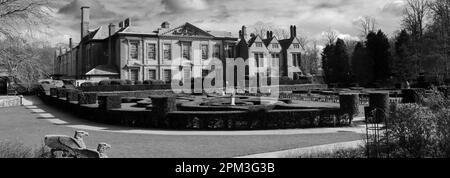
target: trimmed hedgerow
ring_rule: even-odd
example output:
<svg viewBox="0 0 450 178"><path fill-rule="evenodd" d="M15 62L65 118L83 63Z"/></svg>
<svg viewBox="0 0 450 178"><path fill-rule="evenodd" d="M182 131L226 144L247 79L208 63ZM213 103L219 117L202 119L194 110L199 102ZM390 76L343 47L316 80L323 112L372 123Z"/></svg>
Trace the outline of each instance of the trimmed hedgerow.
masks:
<svg viewBox="0 0 450 178"><path fill-rule="evenodd" d="M80 93L78 97L78 100L80 105L87 104L96 104L97 102L97 93Z"/></svg>
<svg viewBox="0 0 450 178"><path fill-rule="evenodd" d="M68 89L61 88L57 88L57 96L58 98L62 98L66 97L67 91Z"/></svg>
<svg viewBox="0 0 450 178"><path fill-rule="evenodd" d="M339 98L340 103L340 107L342 112L348 114L352 121L353 119L353 117L358 115L359 113L359 95L356 93L350 93L346 94L340 94L340 100Z"/></svg>
<svg viewBox="0 0 450 178"><path fill-rule="evenodd" d="M406 89L402 90L403 99L403 103L416 103L420 101L421 95L423 95L425 93L423 89Z"/></svg>
<svg viewBox="0 0 450 178"><path fill-rule="evenodd" d="M79 90L68 90L66 94L67 101L71 102L72 101L78 101L79 94L82 92Z"/></svg>
<svg viewBox="0 0 450 178"><path fill-rule="evenodd" d="M120 96L98 96L99 108L99 109L106 110L116 109L121 108L121 105L122 101Z"/></svg>
<svg viewBox="0 0 450 178"><path fill-rule="evenodd" d="M147 80L142 83L145 85L165 85L166 83L166 82L159 80Z"/></svg>
<svg viewBox="0 0 450 178"><path fill-rule="evenodd" d="M50 96L57 97L58 96L58 92L57 88L50 88Z"/></svg>

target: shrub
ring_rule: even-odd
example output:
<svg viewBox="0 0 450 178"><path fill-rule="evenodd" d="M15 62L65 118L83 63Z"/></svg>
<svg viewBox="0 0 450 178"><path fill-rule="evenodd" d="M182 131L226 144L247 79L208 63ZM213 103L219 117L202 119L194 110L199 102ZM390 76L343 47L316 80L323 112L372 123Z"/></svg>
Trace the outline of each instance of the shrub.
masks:
<svg viewBox="0 0 450 178"><path fill-rule="evenodd" d="M87 82L83 83L79 86L84 87L88 87L97 86L98 84L91 82Z"/></svg>
<svg viewBox="0 0 450 178"><path fill-rule="evenodd" d="M438 143L436 135L436 116L431 109L415 104L403 104L401 105L396 105L391 108L390 116L387 123L387 134L390 140L390 144L393 148L392 153L394 157L421 158L436 156L436 143Z"/></svg>
<svg viewBox="0 0 450 178"><path fill-rule="evenodd" d="M120 85L121 86L126 85L129 83L125 80L111 80L110 84L113 85ZM131 82L130 85L132 84Z"/></svg>
<svg viewBox="0 0 450 178"><path fill-rule="evenodd" d="M158 80L147 80L142 83L145 85L165 85L166 83L164 81Z"/></svg>
<svg viewBox="0 0 450 178"><path fill-rule="evenodd" d="M107 110L121 108L121 106L122 100L120 96L98 96L99 106L99 108L103 110Z"/></svg>
<svg viewBox="0 0 450 178"><path fill-rule="evenodd" d="M80 93L78 97L78 100L80 105L87 104L96 104L97 102L97 94L95 93Z"/></svg>
<svg viewBox="0 0 450 178"><path fill-rule="evenodd" d="M110 86L111 85L111 81L109 80L103 80L99 82L99 86Z"/></svg>
<svg viewBox="0 0 450 178"><path fill-rule="evenodd" d="M135 83L133 84L138 85L142 85L144 83L141 81L135 81Z"/></svg>
<svg viewBox="0 0 450 178"><path fill-rule="evenodd" d="M82 92L78 90L68 90L66 94L67 101L78 101L79 94Z"/></svg>
<svg viewBox="0 0 450 178"><path fill-rule="evenodd" d="M36 149L26 146L22 143L18 142L6 141L2 141L4 142L0 142L0 158L44 158L48 157L50 150L44 147L46 146L41 146L40 148Z"/></svg>

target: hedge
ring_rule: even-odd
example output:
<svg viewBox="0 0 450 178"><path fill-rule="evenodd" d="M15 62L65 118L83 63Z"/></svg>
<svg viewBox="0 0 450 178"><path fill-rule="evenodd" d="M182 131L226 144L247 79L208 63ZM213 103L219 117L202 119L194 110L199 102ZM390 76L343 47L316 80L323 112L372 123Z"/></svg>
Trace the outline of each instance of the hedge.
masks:
<svg viewBox="0 0 450 178"><path fill-rule="evenodd" d="M82 92L79 90L68 90L66 94L67 101L71 102L74 101L78 101L79 94Z"/></svg>
<svg viewBox="0 0 450 178"><path fill-rule="evenodd" d="M99 109L104 110L118 109L122 107L121 106L122 101L120 96L98 96Z"/></svg>
<svg viewBox="0 0 450 178"><path fill-rule="evenodd" d="M95 93L80 93L79 95L78 102L79 100L79 105L90 104L96 104L97 102L97 94Z"/></svg>

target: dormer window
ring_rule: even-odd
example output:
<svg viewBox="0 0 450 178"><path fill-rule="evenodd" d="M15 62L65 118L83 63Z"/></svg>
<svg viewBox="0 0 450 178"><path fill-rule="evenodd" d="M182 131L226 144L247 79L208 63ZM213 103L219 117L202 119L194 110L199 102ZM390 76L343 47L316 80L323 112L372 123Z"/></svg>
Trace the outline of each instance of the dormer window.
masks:
<svg viewBox="0 0 450 178"><path fill-rule="evenodd" d="M278 49L279 47L279 45L277 44L272 44L272 48Z"/></svg>
<svg viewBox="0 0 450 178"><path fill-rule="evenodd" d="M299 49L300 47L300 45L298 44L293 44L293 45L295 49Z"/></svg>
<svg viewBox="0 0 450 178"><path fill-rule="evenodd" d="M256 43L256 47L263 47L263 43L261 42L256 42L255 45Z"/></svg>

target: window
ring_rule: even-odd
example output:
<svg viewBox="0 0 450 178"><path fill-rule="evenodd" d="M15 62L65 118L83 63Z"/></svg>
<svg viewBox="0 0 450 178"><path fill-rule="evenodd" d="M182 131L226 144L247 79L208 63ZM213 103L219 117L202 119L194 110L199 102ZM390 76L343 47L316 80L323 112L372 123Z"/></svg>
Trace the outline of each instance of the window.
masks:
<svg viewBox="0 0 450 178"><path fill-rule="evenodd" d="M263 47L263 43L261 42L256 42L256 47Z"/></svg>
<svg viewBox="0 0 450 178"><path fill-rule="evenodd" d="M262 53L256 53L254 54L256 62L256 63L258 67L264 67L264 54Z"/></svg>
<svg viewBox="0 0 450 178"><path fill-rule="evenodd" d="M130 70L130 80L134 81L138 81L139 79L139 70L135 69L131 69L133 70Z"/></svg>
<svg viewBox="0 0 450 178"><path fill-rule="evenodd" d="M163 56L164 54L163 59L166 60L171 60L172 56L171 58L171 44L164 44L163 47Z"/></svg>
<svg viewBox="0 0 450 178"><path fill-rule="evenodd" d="M272 44L272 48L274 48L278 49L279 47L279 45L277 44Z"/></svg>
<svg viewBox="0 0 450 178"><path fill-rule="evenodd" d="M190 80L192 78L191 75L191 68L189 67L184 67L183 72L184 70L184 75L183 79L186 81Z"/></svg>
<svg viewBox="0 0 450 178"><path fill-rule="evenodd" d="M201 45L202 59L204 60L208 60L209 53L208 46L209 45Z"/></svg>
<svg viewBox="0 0 450 178"><path fill-rule="evenodd" d="M220 45L214 45L214 48L213 53L214 51L213 56L215 58L216 58L220 59Z"/></svg>
<svg viewBox="0 0 450 178"><path fill-rule="evenodd" d="M293 44L293 45L295 49L299 49L300 47L300 45L298 44Z"/></svg>
<svg viewBox="0 0 450 178"><path fill-rule="evenodd" d="M182 43L182 50L183 58L189 60L191 60L191 44L189 43Z"/></svg>
<svg viewBox="0 0 450 178"><path fill-rule="evenodd" d="M273 53L271 54L272 56L272 65L274 66L278 66L279 65L280 53Z"/></svg>
<svg viewBox="0 0 450 178"><path fill-rule="evenodd" d="M302 66L301 65L301 54L299 53L295 53L291 55L293 56L292 58L293 62L293 66L298 67Z"/></svg>
<svg viewBox="0 0 450 178"><path fill-rule="evenodd" d="M139 42L137 41L134 41L130 42L130 55L131 59L133 59L137 60L138 58L138 54Z"/></svg>
<svg viewBox="0 0 450 178"><path fill-rule="evenodd" d="M234 54L235 56L234 51L235 46L233 45L228 45L227 49L226 50L227 56L225 57L230 58L234 58Z"/></svg>
<svg viewBox="0 0 450 178"><path fill-rule="evenodd" d="M151 80L156 80L156 70L152 69L151 68L148 72L148 79Z"/></svg>
<svg viewBox="0 0 450 178"><path fill-rule="evenodd" d="M172 70L164 70L164 81L166 82L170 82L172 79Z"/></svg>
<svg viewBox="0 0 450 178"><path fill-rule="evenodd" d="M156 45L154 44L148 44L147 47L147 51L148 55L147 53L149 59L155 60L156 58Z"/></svg>

